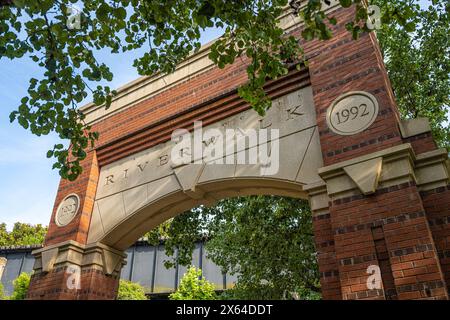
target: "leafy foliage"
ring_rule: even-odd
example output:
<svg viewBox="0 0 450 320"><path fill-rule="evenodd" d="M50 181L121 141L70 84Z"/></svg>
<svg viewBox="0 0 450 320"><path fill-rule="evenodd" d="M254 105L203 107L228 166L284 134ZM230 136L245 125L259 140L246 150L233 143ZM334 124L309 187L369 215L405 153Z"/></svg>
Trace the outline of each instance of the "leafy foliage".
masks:
<svg viewBox="0 0 450 320"><path fill-rule="evenodd" d="M202 272L201 270L191 266L187 271L181 280L180 285L176 292L170 294L169 298L172 300L213 300L218 299L214 289L214 285L212 284L202 277Z"/></svg>
<svg viewBox="0 0 450 320"><path fill-rule="evenodd" d="M118 292L117 300L148 300L147 296L145 294L145 290L143 286L142 286L138 283L133 282L124 280L120 280Z"/></svg>
<svg viewBox="0 0 450 320"><path fill-rule="evenodd" d="M6 300L7 297L6 296L4 292L4 288L2 283L0 283L0 300Z"/></svg>
<svg viewBox="0 0 450 320"><path fill-rule="evenodd" d="M113 53L126 52L146 47L147 51L132 64L142 76L172 72L177 64L187 57L189 53L200 49L200 36L202 31L212 27L224 29L224 35L211 48L210 59L221 69L240 58L249 60L247 71L249 82L238 91L261 115L270 107L270 102L263 89L265 81L287 74L287 63L303 63L302 49L296 38L284 36L277 19L288 4L288 0L164 0L86 0L81 3L74 0L15 0L0 3L0 60L5 58L14 59L29 57L42 68L42 77L30 79L28 92L17 109L11 113L10 119L39 136L55 132L70 143L69 147L57 143L46 155L55 159L54 167L64 179L75 180L83 170L79 162L86 158L86 150L94 145L99 135L84 121L85 116L76 106L91 93L95 104L109 107L116 92L103 83L113 80L113 75L108 66L98 61L95 55L104 48ZM318 39L329 39L332 35L329 26L338 22L335 17L325 14L319 0L289 1L291 10L303 17L307 27L301 36L307 40ZM401 1L393 1L384 12L383 21L395 21L411 30L415 11ZM343 7L355 6L355 21L346 26L356 39L360 33L370 31L365 23L368 17L367 12L361 5L359 0L338 0ZM68 27L75 17L70 9L73 3L82 4L79 28Z"/></svg>
<svg viewBox="0 0 450 320"><path fill-rule="evenodd" d="M10 300L24 300L26 297L30 283L30 275L27 273L23 272L13 282L13 292L11 296L10 295Z"/></svg>
<svg viewBox="0 0 450 320"><path fill-rule="evenodd" d="M6 229L6 224L2 223L0 225L0 246L19 246L34 245L38 245L43 243L47 232L47 228L39 224L35 225L17 222L15 223L12 231L8 232Z"/></svg>
<svg viewBox="0 0 450 320"><path fill-rule="evenodd" d="M300 200L271 196L254 196L222 200L212 208L201 207L193 209L173 219L167 231L165 246L166 254L174 258L166 262L166 266L171 268L176 260L183 265L190 265L195 241L202 237L208 237L206 248L209 258L226 272L238 275L237 286L227 295L238 299L276 299L289 298L291 292L298 292L303 299L317 297L320 290L318 269L313 241L311 214L307 202Z"/></svg>
<svg viewBox="0 0 450 320"><path fill-rule="evenodd" d="M434 137L441 147L445 147L450 150L450 130L448 122L450 99L450 38L448 34L450 27L450 5L448 1L434 1L424 10L414 7L417 12L416 17L417 29L413 32L396 23L386 24L377 33L384 56L386 65L402 116L406 118L429 117ZM391 8L390 1L384 0L377 0L374 2L385 8ZM407 5L414 1L403 1Z"/></svg>

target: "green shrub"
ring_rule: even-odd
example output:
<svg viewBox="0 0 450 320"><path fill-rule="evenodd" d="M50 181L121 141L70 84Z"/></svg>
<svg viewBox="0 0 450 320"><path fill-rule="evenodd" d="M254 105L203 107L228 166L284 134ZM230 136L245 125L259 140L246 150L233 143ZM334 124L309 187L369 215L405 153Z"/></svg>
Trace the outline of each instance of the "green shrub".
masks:
<svg viewBox="0 0 450 320"><path fill-rule="evenodd" d="M181 280L180 285L177 291L171 294L169 297L172 300L214 300L218 298L215 292L214 285L212 284L202 277L202 270L194 267L190 267Z"/></svg>
<svg viewBox="0 0 450 320"><path fill-rule="evenodd" d="M120 280L118 293L117 300L148 300L148 299L145 294L145 290L144 287L137 283L136 283L129 281L124 280Z"/></svg>
<svg viewBox="0 0 450 320"><path fill-rule="evenodd" d="M5 297L4 289L2 283L0 283L0 300L6 300L6 295Z"/></svg>
<svg viewBox="0 0 450 320"><path fill-rule="evenodd" d="M11 300L24 300L26 297L30 282L30 275L27 273L21 273L18 278L16 278L13 282L13 293L10 297Z"/></svg>

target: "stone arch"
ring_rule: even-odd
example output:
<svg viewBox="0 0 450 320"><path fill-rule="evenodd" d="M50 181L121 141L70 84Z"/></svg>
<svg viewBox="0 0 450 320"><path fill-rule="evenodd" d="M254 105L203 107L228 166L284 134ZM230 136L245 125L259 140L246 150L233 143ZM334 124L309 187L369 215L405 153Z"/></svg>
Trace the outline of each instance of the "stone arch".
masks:
<svg viewBox="0 0 450 320"><path fill-rule="evenodd" d="M401 120L375 34L364 34L355 42L344 26L354 18L354 8L340 8L337 1L332 1L324 8L340 21L334 28L334 37L328 41L312 41L303 43L308 64L298 70L291 66L287 75L268 82L264 89L274 104L265 118L259 117L237 94L238 87L246 82L246 60L239 60L225 69L217 69L208 58L209 44L179 65L174 74L140 78L122 88L108 110L91 104L81 108L88 123L100 133L100 140L83 161L83 172L76 182L61 180L44 247L34 252L35 264L28 297L32 299L115 299L124 258L123 249L141 234L165 219L199 204L210 204L223 197L247 194L277 194L310 199L323 299L447 299L450 280L450 222L450 164L447 150L436 148L427 119ZM190 162L182 167L168 155L173 148L171 135L174 130L184 128L194 133L196 121L203 121L204 128L212 128L221 132L227 128L279 129L279 139L249 143L243 154L280 141L279 172L267 175L271 162L264 163L263 167L232 162L217 168L213 157L201 163ZM280 22L286 33L299 38L303 27L301 21L285 13ZM80 286L66 285L78 273Z"/></svg>
<svg viewBox="0 0 450 320"><path fill-rule="evenodd" d="M204 198L195 199L188 197L183 197L184 193L181 191L168 194L156 200L150 204L144 206L135 211L129 216L121 220L106 233L102 237L97 239L99 242L119 250L124 250L129 247L148 231L154 228L163 222L184 212L192 208L202 205L212 205L218 200L240 196L255 195L276 195L296 198L307 199L307 193L303 191L300 184L273 180L262 178L256 179L242 179L238 183L241 187L236 187L236 182L229 184L229 180L217 180L214 182L200 185L212 191Z"/></svg>
<svg viewBox="0 0 450 320"><path fill-rule="evenodd" d="M226 197L256 194L275 194L307 199L307 193L302 189L305 185L320 182L318 169L323 165L317 126L315 122L314 107L310 86L274 100L274 106L265 117L261 117L251 110L242 112L202 129L203 136L207 136L208 130L215 129L217 134L222 133L225 138L225 129L235 128L239 130L255 129L258 134L263 122L270 123L270 129L279 130L279 139L267 141L262 149L262 143L251 144L249 140L245 140L245 149L226 150L224 145L222 164L214 163L219 159L213 157L201 164L194 163L178 166L171 164L171 151L177 144L170 141L108 165L101 169L87 244L99 242L120 250L126 249L144 233L171 217L193 207L203 204L210 205L217 201ZM247 164L252 152L269 152L275 143L279 148L279 156L270 160L279 161L277 173L269 172L270 166L259 163ZM234 164L225 164L228 156L232 156ZM288 113L297 108L297 115ZM236 138L230 143L236 145ZM239 163L239 155L244 161Z"/></svg>

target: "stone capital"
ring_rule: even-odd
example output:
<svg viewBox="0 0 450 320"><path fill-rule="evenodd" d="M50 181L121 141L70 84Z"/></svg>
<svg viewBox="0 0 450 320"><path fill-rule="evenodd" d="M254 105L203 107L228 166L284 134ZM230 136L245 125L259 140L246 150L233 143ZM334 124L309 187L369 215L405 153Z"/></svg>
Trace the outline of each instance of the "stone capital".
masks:
<svg viewBox="0 0 450 320"><path fill-rule="evenodd" d="M326 183L327 193L333 200L361 194L368 195L375 193L379 189L381 189L410 182L414 182L418 187L419 191L425 191L441 187L446 186L450 183L450 177L448 165L448 152L444 149L440 149L416 155L410 143L403 144L335 164L319 169L319 174Z"/></svg>
<svg viewBox="0 0 450 320"><path fill-rule="evenodd" d="M307 192L308 195L313 216L317 216L319 215L328 213L330 199L327 193L327 184L323 181L314 183L304 186L303 190Z"/></svg>
<svg viewBox="0 0 450 320"><path fill-rule="evenodd" d="M122 267L125 263L126 254L121 251L115 249L107 246L101 243L96 243L85 245L69 240L56 245L48 246L32 252L35 258L34 273L46 273L58 268L76 265L82 269L90 268L97 269L108 275L119 275Z"/></svg>

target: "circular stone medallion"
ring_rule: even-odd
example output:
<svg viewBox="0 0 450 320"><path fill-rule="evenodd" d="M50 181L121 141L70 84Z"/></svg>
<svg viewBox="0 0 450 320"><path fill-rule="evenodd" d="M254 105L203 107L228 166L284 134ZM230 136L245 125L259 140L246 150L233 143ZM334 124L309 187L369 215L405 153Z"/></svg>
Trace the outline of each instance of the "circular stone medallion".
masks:
<svg viewBox="0 0 450 320"><path fill-rule="evenodd" d="M352 135L363 131L372 125L378 115L379 107L377 100L374 96L366 92L356 91L344 94L337 98L328 109L327 114L327 124L332 131L340 135Z"/></svg>
<svg viewBox="0 0 450 320"><path fill-rule="evenodd" d="M79 208L80 202L78 195L74 194L71 194L66 197L60 204L57 210L55 218L55 223L60 227L65 226L71 222L77 213Z"/></svg>

